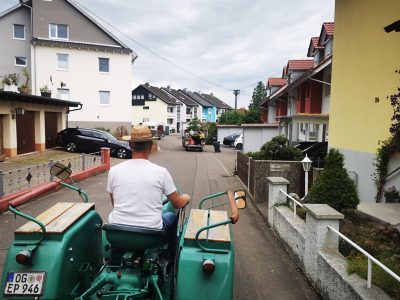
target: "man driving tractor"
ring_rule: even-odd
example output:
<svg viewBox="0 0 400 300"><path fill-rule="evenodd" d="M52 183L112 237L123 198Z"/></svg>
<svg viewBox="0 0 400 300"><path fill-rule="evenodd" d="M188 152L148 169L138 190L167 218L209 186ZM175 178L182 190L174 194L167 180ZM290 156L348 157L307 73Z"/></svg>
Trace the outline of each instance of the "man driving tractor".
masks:
<svg viewBox="0 0 400 300"><path fill-rule="evenodd" d="M110 194L111 201L113 209L108 218L109 224L114 223L158 229L164 229L167 233L167 238L170 245L174 246L177 222L177 215L171 212L162 213L162 196L166 195L167 198L175 208L183 208L190 202L190 196L186 194L180 195L177 191L171 176L168 170L151 162L148 160L151 150L153 144L151 131L147 126L137 125L132 127L130 136L125 136L121 139L128 141L133 151L132 158L111 168L108 175L107 190Z"/></svg>

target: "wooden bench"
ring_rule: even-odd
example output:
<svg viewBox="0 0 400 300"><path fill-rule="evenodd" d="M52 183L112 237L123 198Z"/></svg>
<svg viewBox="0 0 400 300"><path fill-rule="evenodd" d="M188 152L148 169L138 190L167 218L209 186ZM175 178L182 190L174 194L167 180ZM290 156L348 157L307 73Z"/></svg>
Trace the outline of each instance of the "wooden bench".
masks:
<svg viewBox="0 0 400 300"><path fill-rule="evenodd" d="M45 225L47 233L62 233L68 228L77 220L90 209L94 208L94 203L83 203L63 202L59 202L38 216L36 219L43 223ZM19 233L33 233L41 231L40 226L33 222L29 221L14 232Z"/></svg>
<svg viewBox="0 0 400 300"><path fill-rule="evenodd" d="M220 222L228 220L228 215L226 211L224 211L192 209L189 218L188 223L185 234L185 239L190 240L195 240L196 234L200 229L206 226L214 224ZM198 240L206 240L208 234L208 240L215 242L222 242L229 243L231 240L229 226L228 224L206 230L201 233ZM210 212L210 215L208 219L208 212Z"/></svg>

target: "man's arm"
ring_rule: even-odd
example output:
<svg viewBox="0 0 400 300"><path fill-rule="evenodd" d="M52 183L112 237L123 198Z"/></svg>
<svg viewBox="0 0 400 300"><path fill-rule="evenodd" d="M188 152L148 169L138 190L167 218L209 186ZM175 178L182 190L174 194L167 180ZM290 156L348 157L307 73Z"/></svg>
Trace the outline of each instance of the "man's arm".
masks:
<svg viewBox="0 0 400 300"><path fill-rule="evenodd" d="M109 193L112 205L114 208L114 203L113 194L111 193Z"/></svg>
<svg viewBox="0 0 400 300"><path fill-rule="evenodd" d="M168 199L174 207L179 209L185 207L190 201L190 196L187 194L185 194L179 195L176 191L167 196Z"/></svg>

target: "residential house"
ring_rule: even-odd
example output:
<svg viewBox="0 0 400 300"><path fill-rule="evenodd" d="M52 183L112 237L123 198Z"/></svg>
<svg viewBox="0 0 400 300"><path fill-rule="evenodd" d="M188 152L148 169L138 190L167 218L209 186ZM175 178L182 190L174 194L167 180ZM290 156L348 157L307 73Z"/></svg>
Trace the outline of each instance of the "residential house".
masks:
<svg viewBox="0 0 400 300"><path fill-rule="evenodd" d="M175 132L177 129L177 108L180 107L174 97L158 87L152 86L148 83L138 85L132 92L132 102L133 114L131 117L133 124L136 124L146 122L157 122L159 125L168 126L170 132Z"/></svg>
<svg viewBox="0 0 400 300"><path fill-rule="evenodd" d="M203 122L216 122L217 116L217 109L214 105L207 101L202 97L200 93L192 92L185 89L184 89L179 90L179 91L189 97L197 103L198 103L201 108L201 118L198 118Z"/></svg>
<svg viewBox="0 0 400 300"><path fill-rule="evenodd" d="M277 109L275 103L269 103L268 105L262 106L261 107L261 119L262 123L277 123L276 116L281 115L286 115L281 113L277 113ZM276 92L281 88L286 85L286 78L269 78L267 81L266 85L266 89L268 94L268 97ZM287 98L283 99L285 100L277 101L276 104L287 103ZM281 109L281 106L278 108Z"/></svg>
<svg viewBox="0 0 400 300"><path fill-rule="evenodd" d="M398 93L399 83L399 74L394 72L400 68L400 33L395 29L395 25L399 23L400 2L396 0L388 0L384 2L355 0L353 1L335 0L335 40L333 48L335 57L332 67L332 89L330 101L329 136L329 147L338 149L345 157L345 167L356 174L359 197L362 202L376 202L377 191L374 180L376 150L381 146L380 142L390 137L389 129L393 112L387 96ZM384 190L394 185L399 191L400 185L399 171L388 177ZM395 154L390 158L389 167L389 173L400 166L400 158Z"/></svg>
<svg viewBox="0 0 400 300"><path fill-rule="evenodd" d="M81 98L83 105L81 110L75 111L69 115L68 126L76 126L93 127L98 126L113 129L121 125L131 125L130 97L131 93L131 73L132 63L137 56L125 45L93 19L77 2L68 0L47 1L27 0L0 14L0 44L8 46L2 48L2 54L0 58L0 70L4 73L16 73L22 75L22 68L27 68L32 76L29 85L32 94L39 95L41 86L48 85L52 88L52 97L65 100Z"/></svg>
<svg viewBox="0 0 400 300"><path fill-rule="evenodd" d="M174 97L178 103L177 108L177 132L180 132L185 129L185 124L189 123L192 119L196 118L200 120L201 116L200 117L201 112L199 108L199 104L194 101L189 97L186 94L182 93L178 90L172 89L168 86L167 88L162 88L162 90L168 93Z"/></svg>
<svg viewBox="0 0 400 300"><path fill-rule="evenodd" d="M202 93L201 95L206 101L210 103L214 106L216 107L216 117L218 122L219 117L225 112L233 109L233 108L221 100L216 97L215 97L213 93L209 94Z"/></svg>
<svg viewBox="0 0 400 300"><path fill-rule="evenodd" d="M322 142L328 140L329 106L333 38L334 26L334 22L325 22L322 26L319 37L315 37L311 38L310 45L308 49L308 56L314 58L305 60L289 60L287 64L283 69L282 77L280 81L272 78L271 92L267 98L261 105L264 114L263 120L269 123L276 122L280 124L280 129L278 133L286 135L292 144L296 144L300 142Z"/></svg>
<svg viewBox="0 0 400 300"><path fill-rule="evenodd" d="M6 157L12 158L20 154L28 153L38 151L44 151L45 149L55 147L57 132L65 127L68 120L69 112L82 108L81 103L75 101L55 99L51 98L12 92L0 91L0 161Z"/></svg>

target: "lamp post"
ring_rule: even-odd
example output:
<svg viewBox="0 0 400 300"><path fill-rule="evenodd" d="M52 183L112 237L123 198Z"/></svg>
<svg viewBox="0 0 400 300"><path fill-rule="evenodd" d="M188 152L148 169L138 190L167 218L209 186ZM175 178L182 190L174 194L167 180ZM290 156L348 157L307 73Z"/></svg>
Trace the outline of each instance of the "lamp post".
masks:
<svg viewBox="0 0 400 300"><path fill-rule="evenodd" d="M308 157L306 153L306 155L305 158L301 161L303 169L305 173L305 193L304 198L308 193L308 173L310 170L312 162Z"/></svg>

